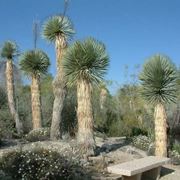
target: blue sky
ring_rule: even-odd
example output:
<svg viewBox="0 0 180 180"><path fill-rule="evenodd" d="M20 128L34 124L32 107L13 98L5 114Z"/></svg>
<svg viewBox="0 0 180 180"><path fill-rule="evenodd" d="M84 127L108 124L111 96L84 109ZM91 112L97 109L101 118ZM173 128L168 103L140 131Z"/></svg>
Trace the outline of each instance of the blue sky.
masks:
<svg viewBox="0 0 180 180"><path fill-rule="evenodd" d="M162 53L169 56L178 67L180 63L180 0L69 0L69 7L67 13L73 22L76 32L76 34L73 40L80 39L90 36L94 37L102 41L106 44L108 52L110 56L110 67L106 79L116 81L120 84L125 81L125 65L128 65L131 73L135 65L140 64L142 65L147 58L156 53ZM32 26L33 20L37 19L42 23L50 16L54 14L61 13L63 10L63 0L0 0L0 43L2 43L6 40L15 40L20 47L22 52L33 47L33 43ZM38 47L48 53L51 61L50 73L55 74L55 59L54 46L48 43L39 36Z"/></svg>

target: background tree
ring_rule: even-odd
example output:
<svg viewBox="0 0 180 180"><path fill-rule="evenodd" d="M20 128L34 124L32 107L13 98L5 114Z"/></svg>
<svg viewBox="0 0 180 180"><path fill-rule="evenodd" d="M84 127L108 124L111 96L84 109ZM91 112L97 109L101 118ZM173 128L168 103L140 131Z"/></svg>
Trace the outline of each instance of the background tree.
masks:
<svg viewBox="0 0 180 180"><path fill-rule="evenodd" d="M16 127L18 134L21 134L23 130L22 129L22 124L20 121L19 115L17 110L16 107L16 103L15 92L14 85L13 62L14 58L18 55L18 48L16 44L15 43L10 41L6 41L3 45L1 51L1 57L5 59L6 63L6 73L5 71L6 77L6 85L7 93L8 103L10 111L10 112L12 116L15 121Z"/></svg>
<svg viewBox="0 0 180 180"><path fill-rule="evenodd" d="M56 64L57 70L56 68L57 73L53 82L54 101L53 108L52 120L51 129L50 135L52 140L56 140L60 138L62 133L60 131L60 124L62 121L62 115L63 105L65 97L66 91L66 86L63 67L62 64L62 58L65 52L65 50L67 46L67 41L71 38L74 33L73 27L71 22L67 17L61 16L52 16L54 17L50 17L44 25L43 30L43 34L45 38L46 39L50 42L51 42L55 43L56 55Z"/></svg>
<svg viewBox="0 0 180 180"><path fill-rule="evenodd" d="M50 74L46 74L41 77L41 85L40 83L41 89L41 95L42 111L42 121L43 119L42 123L43 127L50 127L52 118L52 110L54 98L53 94L53 90L52 86L53 76Z"/></svg>
<svg viewBox="0 0 180 180"><path fill-rule="evenodd" d="M42 74L46 74L48 70L48 68L50 64L48 56L42 51L40 50L31 50L33 51L28 51L24 53L21 57L20 65L22 70L29 76L31 77L31 95L32 111L32 115L33 129L40 128L41 128L42 124L42 119L41 108L40 89L40 75Z"/></svg>
<svg viewBox="0 0 180 180"><path fill-rule="evenodd" d="M19 95L18 102L18 108L20 119L24 120L23 121L23 130L25 134L29 133L32 129L32 111L31 111L32 109L30 108L32 103L31 102L31 86L28 84L25 85L21 84L20 88L18 90L18 97Z"/></svg>
<svg viewBox="0 0 180 180"><path fill-rule="evenodd" d="M169 58L165 56L160 55L156 55L152 57L146 62L140 75L140 78L142 86L142 94L145 99L150 103L151 103L155 105L154 115L155 121L155 154L158 156L167 156L167 117L165 109L165 104L170 102L174 102L176 98L176 85L177 75L175 67L171 62Z"/></svg>
<svg viewBox="0 0 180 180"><path fill-rule="evenodd" d="M100 42L91 38L89 38L82 42L77 41L67 50L67 54L65 55L63 63L66 77L68 78L68 83L71 85L75 84L77 87L77 108L78 130L77 139L79 143L85 152L89 153L93 153L93 149L95 145L93 132L93 128L94 124L93 119L92 95L92 86L96 84L97 85L100 83L105 73L106 73L109 62L109 58L106 52L105 45Z"/></svg>
<svg viewBox="0 0 180 180"><path fill-rule="evenodd" d="M108 89L107 89L105 84L102 84L100 88L100 94L99 101L101 110L103 110L105 105L106 100L109 92L108 93Z"/></svg>
<svg viewBox="0 0 180 180"><path fill-rule="evenodd" d="M131 84L133 83L128 83L119 88L113 98L113 103L116 105L110 105L114 108L114 112L116 109L116 113L118 117L119 118L108 126L109 132L111 135L115 136L119 135L128 136L133 136L141 134L151 134L153 125L151 114L152 114L151 108L147 109L145 105L144 99L139 95L140 87L137 83L137 85Z"/></svg>
<svg viewBox="0 0 180 180"><path fill-rule="evenodd" d="M95 87L93 88L92 97L92 103L93 107L97 107L93 109L94 121L95 131L103 133L104 133L108 132L106 131L107 115L109 108L110 98L110 94L107 88L105 83L102 84L98 87L100 88Z"/></svg>

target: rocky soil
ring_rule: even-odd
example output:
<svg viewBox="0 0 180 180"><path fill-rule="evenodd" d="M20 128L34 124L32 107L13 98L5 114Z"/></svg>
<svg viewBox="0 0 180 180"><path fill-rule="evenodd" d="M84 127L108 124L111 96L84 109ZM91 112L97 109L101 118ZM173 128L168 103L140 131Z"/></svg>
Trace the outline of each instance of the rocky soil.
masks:
<svg viewBox="0 0 180 180"><path fill-rule="evenodd" d="M146 152L145 152L134 147L129 144L125 139L126 138L113 137L115 138L109 138L105 139L101 138L96 138L96 143L98 147L97 151L96 152L96 156L92 157L87 157L89 158L81 161L82 165L86 166L94 172L92 175L92 179L106 180L110 180L121 179L119 175L112 174L108 174L106 171L106 167L110 165L116 164L124 162L129 161L147 156ZM21 141L16 141L12 140L14 141L7 141L5 146L1 147L0 152L0 159L3 155L3 154L13 150L16 149L28 150L39 147L40 148L45 148L58 151L59 152L65 154L74 158L80 158L78 154L78 151L75 145L75 141L73 140L67 142L67 141L56 142L46 141L40 142L28 143ZM179 180L180 178L180 166L176 166L172 164L171 164L164 166L162 169L162 175L160 179L161 180Z"/></svg>

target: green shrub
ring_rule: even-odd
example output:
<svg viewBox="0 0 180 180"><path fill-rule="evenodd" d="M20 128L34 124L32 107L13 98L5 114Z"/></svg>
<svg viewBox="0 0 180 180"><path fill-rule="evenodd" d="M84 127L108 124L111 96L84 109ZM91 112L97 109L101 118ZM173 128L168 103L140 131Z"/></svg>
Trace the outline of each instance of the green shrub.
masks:
<svg viewBox="0 0 180 180"><path fill-rule="evenodd" d="M0 144L1 146L2 138L2 131L0 127Z"/></svg>
<svg viewBox="0 0 180 180"><path fill-rule="evenodd" d="M7 103L7 99L6 94L4 89L0 87L0 108L6 105Z"/></svg>
<svg viewBox="0 0 180 180"><path fill-rule="evenodd" d="M149 133L145 130L137 127L133 127L132 129L131 136L135 136L142 135L147 136L148 134Z"/></svg>
<svg viewBox="0 0 180 180"><path fill-rule="evenodd" d="M173 164L180 165L180 144L173 144L172 150L169 151L169 155L171 159Z"/></svg>
<svg viewBox="0 0 180 180"><path fill-rule="evenodd" d="M174 138L177 136L180 136L180 125L176 125L175 127L171 127L170 131L170 135ZM173 141L173 143L174 143L174 142Z"/></svg>
<svg viewBox="0 0 180 180"><path fill-rule="evenodd" d="M140 136L136 136L132 138L132 144L136 147L142 150L146 151L150 154L153 154L154 152L154 146L151 139L149 137L142 135L138 135Z"/></svg>
<svg viewBox="0 0 180 180"><path fill-rule="evenodd" d="M0 124L1 134L3 138L12 138L16 131L15 126L14 120L13 120L8 108L4 108L0 110Z"/></svg>
<svg viewBox="0 0 180 180"><path fill-rule="evenodd" d="M11 176L13 180L17 179L18 180L22 179L33 180L37 180L41 179L46 180L62 179L63 180L67 179L71 180L78 179L87 179L88 177L86 172L83 168L78 165L78 162L75 162L75 160L69 159L67 157L63 156L58 153L54 151L43 149L35 149L31 151L15 151L7 153L3 156L0 162L0 168L5 174L5 176Z"/></svg>
<svg viewBox="0 0 180 180"><path fill-rule="evenodd" d="M48 128L38 128L40 129L35 129L29 132L25 137L26 140L32 142L41 141L48 140L50 136L50 129Z"/></svg>
<svg viewBox="0 0 180 180"><path fill-rule="evenodd" d="M172 150L175 151L180 155L180 144L174 144Z"/></svg>
<svg viewBox="0 0 180 180"><path fill-rule="evenodd" d="M71 136L69 137L74 137L77 132L77 126L76 109L77 105L76 94L76 90L73 86L72 88L68 88L67 91L67 95L64 101L64 105L62 113L62 124L61 129L62 127L63 134L67 134L67 133Z"/></svg>
<svg viewBox="0 0 180 180"><path fill-rule="evenodd" d="M131 133L131 128L128 127L126 123L122 123L124 122L120 120L118 121L114 120L116 121L111 122L113 123L109 125L108 134L108 136L112 137L116 136L114 137L120 136L118 137L125 136L129 137Z"/></svg>

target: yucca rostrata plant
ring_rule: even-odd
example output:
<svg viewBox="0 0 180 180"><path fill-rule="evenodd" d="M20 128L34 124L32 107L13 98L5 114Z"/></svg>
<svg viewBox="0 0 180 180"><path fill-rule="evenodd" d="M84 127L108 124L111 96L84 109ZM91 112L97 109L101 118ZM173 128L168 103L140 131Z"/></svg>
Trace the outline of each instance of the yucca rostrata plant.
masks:
<svg viewBox="0 0 180 180"><path fill-rule="evenodd" d="M143 97L147 100L148 103L150 103L154 105L154 110L155 132L155 155L159 156L163 156L166 157L167 155L167 117L165 107L166 103L175 102L176 98L176 85L177 75L175 66L174 66L169 58L165 56L159 55L155 55L150 58L144 65L143 69L140 75L140 78L142 86L142 93Z"/></svg>
<svg viewBox="0 0 180 180"><path fill-rule="evenodd" d="M41 108L40 89L40 75L42 74L46 74L50 63L48 56L43 51L39 50L30 50L32 51L28 51L23 54L22 53L20 64L21 69L31 78L31 94L32 112L32 119L33 129L41 128L42 124L42 119Z"/></svg>
<svg viewBox="0 0 180 180"><path fill-rule="evenodd" d="M77 86L77 100L78 108L77 106L78 129L77 140L84 152L90 154L94 152L95 140L94 142L93 127L94 124L93 119L93 109L91 100L92 92L92 87L95 85L99 85L101 81L107 70L109 62L109 58L106 51L104 44L92 38L89 38L81 42L80 40L76 42L70 47L69 47L64 58L63 63L64 70L67 80L68 84Z"/></svg>
<svg viewBox="0 0 180 180"><path fill-rule="evenodd" d="M8 103L10 111L10 112L12 116L15 121L16 129L18 133L18 134L22 134L23 130L21 121L20 120L18 112L16 106L15 90L14 83L14 78L13 61L15 57L19 54L18 48L16 44L17 43L15 43L11 41L5 41L3 45L1 51L1 56L6 62L6 72L5 70L6 78L6 83L7 95Z"/></svg>
<svg viewBox="0 0 180 180"><path fill-rule="evenodd" d="M56 56L56 64L57 70L55 78L53 82L53 89L55 100L54 98L53 110L51 127L50 136L52 140L56 140L60 138L61 138L62 133L60 131L60 124L62 121L62 111L64 103L64 101L66 93L66 83L64 75L64 72L62 64L62 59L64 54L67 47L68 40L73 36L74 32L73 26L71 22L67 17L61 16L51 16L45 23L43 29L43 35L46 40L55 44Z"/></svg>

